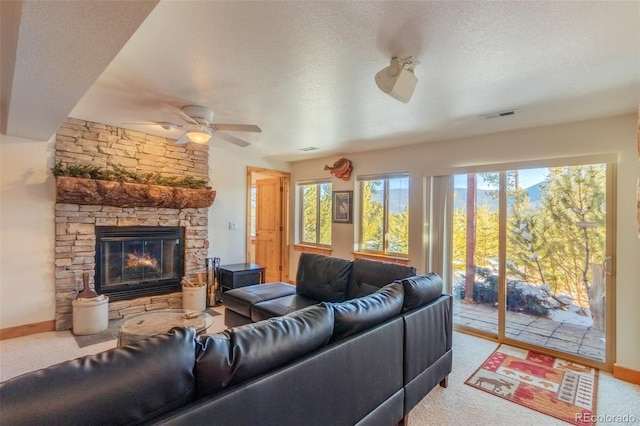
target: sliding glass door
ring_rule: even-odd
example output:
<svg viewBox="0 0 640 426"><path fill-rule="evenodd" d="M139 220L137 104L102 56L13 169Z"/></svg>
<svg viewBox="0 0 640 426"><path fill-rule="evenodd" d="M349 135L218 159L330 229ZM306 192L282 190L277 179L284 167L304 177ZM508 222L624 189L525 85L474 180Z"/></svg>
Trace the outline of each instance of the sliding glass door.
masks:
<svg viewBox="0 0 640 426"><path fill-rule="evenodd" d="M605 295L612 284L612 276L607 274L607 264L612 246L608 207L613 205L608 190L611 186L612 174L607 164L591 164L537 168L516 168L493 172L479 172L454 175L451 229L451 285L454 296L454 324L460 329L495 337L499 340L565 354L580 360L584 359L600 363L607 362L607 329L611 329L609 308Z"/></svg>
<svg viewBox="0 0 640 426"><path fill-rule="evenodd" d="M499 193L489 188L490 182L498 182L499 173L477 174L473 173L454 176L454 196L452 228L453 236L452 276L453 280L453 292L458 302L454 305L455 323L467 327L494 335L498 334L498 297L499 223Z"/></svg>

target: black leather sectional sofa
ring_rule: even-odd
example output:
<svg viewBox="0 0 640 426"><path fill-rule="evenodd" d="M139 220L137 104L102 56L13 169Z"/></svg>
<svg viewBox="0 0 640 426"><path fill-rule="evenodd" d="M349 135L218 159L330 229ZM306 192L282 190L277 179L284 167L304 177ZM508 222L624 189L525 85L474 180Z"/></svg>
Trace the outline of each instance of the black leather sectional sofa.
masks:
<svg viewBox="0 0 640 426"><path fill-rule="evenodd" d="M179 329L125 346L25 374L0 384L1 419L3 424L183 424L243 425L393 425L405 419L410 410L438 383L445 385L452 366L451 296L441 294L442 282L436 274L406 278L387 285L368 295L340 302L321 302L284 315L237 327L213 335L197 336L193 329Z"/></svg>
<svg viewBox="0 0 640 426"><path fill-rule="evenodd" d="M261 285L253 285L227 291L223 296L223 303L225 307L225 324L229 327L255 322L265 319L286 314L322 302L339 302L367 295L394 281L416 275L416 269L410 266L364 259L349 260L316 254L302 253L299 259L295 285L281 282L274 282Z"/></svg>

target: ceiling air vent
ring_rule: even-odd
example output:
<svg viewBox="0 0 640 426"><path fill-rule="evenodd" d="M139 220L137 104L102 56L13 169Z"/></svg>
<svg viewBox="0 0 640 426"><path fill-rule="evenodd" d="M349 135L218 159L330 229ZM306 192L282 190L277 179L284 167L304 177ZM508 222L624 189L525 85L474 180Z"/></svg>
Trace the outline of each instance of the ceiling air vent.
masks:
<svg viewBox="0 0 640 426"><path fill-rule="evenodd" d="M310 146L308 147L298 149L301 151L310 151L319 150L319 148L314 146Z"/></svg>
<svg viewBox="0 0 640 426"><path fill-rule="evenodd" d="M507 110L505 111L497 112L480 115L479 117L484 120L510 116L516 114L516 110Z"/></svg>

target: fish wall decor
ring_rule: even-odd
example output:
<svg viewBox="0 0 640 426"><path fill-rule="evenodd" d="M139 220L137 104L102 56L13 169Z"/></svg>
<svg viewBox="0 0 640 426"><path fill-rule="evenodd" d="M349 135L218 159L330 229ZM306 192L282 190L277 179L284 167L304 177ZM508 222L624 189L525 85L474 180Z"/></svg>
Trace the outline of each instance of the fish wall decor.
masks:
<svg viewBox="0 0 640 426"><path fill-rule="evenodd" d="M329 170L331 174L335 175L336 177L341 179L347 182L350 178L353 167L351 161L345 158L341 158L335 162L333 166L325 165L324 170Z"/></svg>

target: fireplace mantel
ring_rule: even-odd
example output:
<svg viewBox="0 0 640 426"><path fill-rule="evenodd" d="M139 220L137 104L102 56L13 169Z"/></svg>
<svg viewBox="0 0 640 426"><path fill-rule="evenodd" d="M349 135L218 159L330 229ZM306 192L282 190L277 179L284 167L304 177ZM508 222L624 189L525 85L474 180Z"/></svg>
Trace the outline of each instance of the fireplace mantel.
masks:
<svg viewBox="0 0 640 426"><path fill-rule="evenodd" d="M62 176L57 176L56 181L56 203L87 205L102 205L120 207L149 207L172 208L196 208L211 207L215 198L216 192L210 189L196 189L132 183Z"/></svg>

